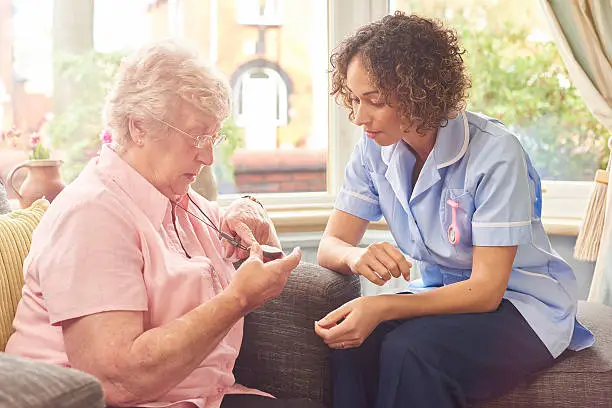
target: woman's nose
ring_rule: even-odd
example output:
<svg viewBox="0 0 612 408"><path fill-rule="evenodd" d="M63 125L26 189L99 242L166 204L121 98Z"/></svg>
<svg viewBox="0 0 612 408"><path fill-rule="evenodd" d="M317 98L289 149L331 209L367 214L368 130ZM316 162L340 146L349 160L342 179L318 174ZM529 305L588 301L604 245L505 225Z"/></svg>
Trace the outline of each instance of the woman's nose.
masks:
<svg viewBox="0 0 612 408"><path fill-rule="evenodd" d="M362 126L370 122L370 118L366 108L365 110L363 106L364 105L359 105L354 111L354 118L353 122L358 126Z"/></svg>
<svg viewBox="0 0 612 408"><path fill-rule="evenodd" d="M205 146L201 148L198 148L197 159L198 161L207 166L213 165L212 164L214 160L214 150L212 145L210 144L205 144Z"/></svg>

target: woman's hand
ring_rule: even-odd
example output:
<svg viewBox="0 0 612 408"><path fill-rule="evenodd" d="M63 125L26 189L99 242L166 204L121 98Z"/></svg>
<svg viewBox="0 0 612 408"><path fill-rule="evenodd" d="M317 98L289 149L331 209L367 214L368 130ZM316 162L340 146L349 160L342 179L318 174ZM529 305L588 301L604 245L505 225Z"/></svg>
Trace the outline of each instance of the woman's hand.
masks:
<svg viewBox="0 0 612 408"><path fill-rule="evenodd" d="M265 210L257 203L247 198L241 198L231 203L226 210L220 227L221 231L238 238L237 240L244 246L249 247L255 242L262 244L266 244L280 248L280 243L277 236L272 222ZM248 252L232 245L229 241L223 240L226 258L232 258L243 259L249 256Z"/></svg>
<svg viewBox="0 0 612 408"><path fill-rule="evenodd" d="M382 316L382 298L375 296L369 296L367 297L360 297L348 302L337 309L331 312L322 319L315 323L315 331L331 349L348 348L359 347L377 326L384 320Z"/></svg>
<svg viewBox="0 0 612 408"><path fill-rule="evenodd" d="M393 277L396 278L403 276L405 280L410 280L410 270L412 265L396 247L387 242L378 242L368 246L365 251L351 251L349 256L346 262L353 273L361 275L376 285L382 286Z"/></svg>
<svg viewBox="0 0 612 408"><path fill-rule="evenodd" d="M251 247L249 257L238 269L227 290L235 296L241 304L245 314L255 309L270 300L280 295L285 285L290 274L297 266L301 258L301 251L298 246L288 255L282 258L265 263L263 263L263 257L262 250L258 243L254 242Z"/></svg>

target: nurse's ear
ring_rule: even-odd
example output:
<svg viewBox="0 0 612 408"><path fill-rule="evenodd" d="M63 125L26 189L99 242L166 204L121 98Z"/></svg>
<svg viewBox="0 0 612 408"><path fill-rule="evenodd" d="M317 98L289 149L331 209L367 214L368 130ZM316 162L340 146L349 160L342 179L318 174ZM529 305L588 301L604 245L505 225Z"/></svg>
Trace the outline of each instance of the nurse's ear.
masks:
<svg viewBox="0 0 612 408"><path fill-rule="evenodd" d="M416 132L417 125L412 121L408 118L401 118L400 127L400 131L405 135L417 133Z"/></svg>
<svg viewBox="0 0 612 408"><path fill-rule="evenodd" d="M130 139L134 144L138 146L142 146L144 142L143 141L146 133L144 129L143 122L142 120L130 115L128 118L128 126Z"/></svg>

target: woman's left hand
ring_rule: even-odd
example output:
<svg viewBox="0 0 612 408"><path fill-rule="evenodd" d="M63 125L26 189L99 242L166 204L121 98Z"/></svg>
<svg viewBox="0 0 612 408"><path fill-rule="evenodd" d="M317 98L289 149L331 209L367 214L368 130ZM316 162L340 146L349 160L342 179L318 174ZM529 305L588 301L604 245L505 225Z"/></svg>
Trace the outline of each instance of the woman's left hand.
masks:
<svg viewBox="0 0 612 408"><path fill-rule="evenodd" d="M240 243L246 247L250 247L255 240L260 244L266 244L280 248L280 244L271 219L261 205L247 198L240 198L229 205L224 214L220 229L224 232L236 238ZM232 258L243 259L249 256L248 252L232 245L226 240L222 240L225 251L225 257Z"/></svg>
<svg viewBox="0 0 612 408"><path fill-rule="evenodd" d="M367 296L354 299L328 314L322 319L315 323L315 331L324 341L329 347L337 349L359 347L371 333L383 320L382 316L381 304L382 298L375 296Z"/></svg>

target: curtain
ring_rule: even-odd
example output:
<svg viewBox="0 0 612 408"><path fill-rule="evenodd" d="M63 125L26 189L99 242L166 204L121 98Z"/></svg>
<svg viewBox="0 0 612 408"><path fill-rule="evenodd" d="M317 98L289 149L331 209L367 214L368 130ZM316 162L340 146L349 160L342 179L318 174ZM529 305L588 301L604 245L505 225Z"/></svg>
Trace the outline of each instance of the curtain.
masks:
<svg viewBox="0 0 612 408"><path fill-rule="evenodd" d="M612 0L538 0L545 14L556 43L573 82L580 92L586 104L596 117L608 130L612 131ZM612 198L612 191L609 183L607 195L607 203L604 230L588 300L612 305L612 206L610 202Z"/></svg>

